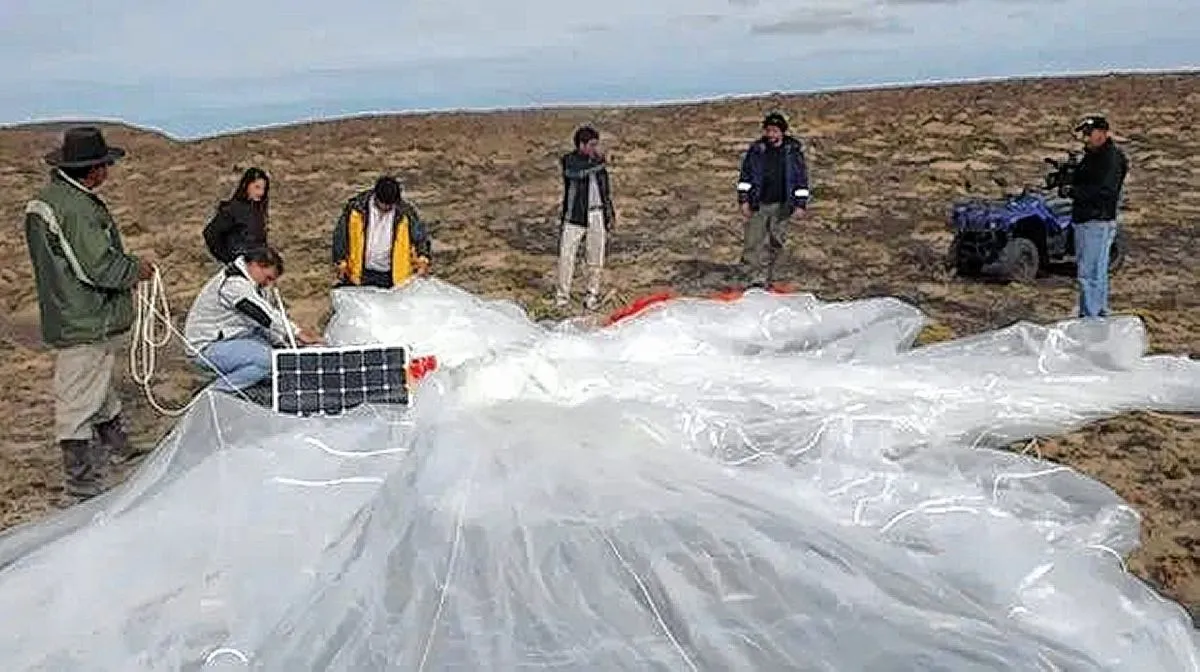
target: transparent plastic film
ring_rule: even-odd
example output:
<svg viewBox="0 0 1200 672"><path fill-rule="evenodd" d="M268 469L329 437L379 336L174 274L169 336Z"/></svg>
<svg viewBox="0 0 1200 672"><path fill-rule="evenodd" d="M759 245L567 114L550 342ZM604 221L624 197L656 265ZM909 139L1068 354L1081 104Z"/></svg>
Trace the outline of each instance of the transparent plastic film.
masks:
<svg viewBox="0 0 1200 672"><path fill-rule="evenodd" d="M341 417L281 417L227 395L207 392L127 483L95 501L0 536L0 613L39 616L6 619L0 667L5 670L599 670L1200 670L1200 640L1185 611L1124 570L1138 537L1139 516L1108 487L1067 467L1004 449L1010 442L1060 432L1128 410L1200 411L1200 363L1182 357L1148 356L1142 323L1130 318L1012 327L930 346L913 346L925 316L890 297L830 303L805 294L750 293L716 299L667 297L600 327L537 324L512 302L484 300L436 279L419 279L394 290L336 289L330 343L404 345L421 358L411 407L363 406Z"/></svg>

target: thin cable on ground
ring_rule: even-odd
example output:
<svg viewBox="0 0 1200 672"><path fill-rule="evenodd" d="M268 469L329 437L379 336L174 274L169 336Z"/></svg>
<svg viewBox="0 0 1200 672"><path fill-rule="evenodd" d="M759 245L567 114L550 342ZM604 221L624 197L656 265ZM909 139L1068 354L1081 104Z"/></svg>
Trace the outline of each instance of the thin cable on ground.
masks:
<svg viewBox="0 0 1200 672"><path fill-rule="evenodd" d="M1088 549L1103 551L1111 555L1117 559L1121 569L1124 573L1128 573L1128 568L1122 555L1110 547L1106 545L1096 543L1084 546Z"/></svg>
<svg viewBox="0 0 1200 672"><path fill-rule="evenodd" d="M686 665L693 672L698 672L699 668L693 661L672 630L662 612L657 605L647 585L621 553L609 535L602 530L597 530L621 566L634 581L656 620L662 632Z"/></svg>
<svg viewBox="0 0 1200 672"><path fill-rule="evenodd" d="M335 485L358 484L382 484L386 481L383 477L365 476L354 476L341 478L318 480L293 478L289 477L273 477L271 481L283 484L307 487L321 488Z"/></svg>
<svg viewBox="0 0 1200 672"><path fill-rule="evenodd" d="M220 656L227 656L235 659L244 664L249 664L249 658L245 653L235 648L223 647L212 650L205 658L205 665L210 665Z"/></svg>
<svg viewBox="0 0 1200 672"><path fill-rule="evenodd" d="M1045 459L1040 449L1039 439L1037 437L1033 437L1020 452L1021 455L1026 455L1032 452L1039 460Z"/></svg>
<svg viewBox="0 0 1200 672"><path fill-rule="evenodd" d="M335 449L329 446L324 442L313 437L304 436L303 440L308 443L329 454L337 457L352 458L372 457L374 456L407 452L408 448L404 447L363 451L344 451Z"/></svg>
<svg viewBox="0 0 1200 672"><path fill-rule="evenodd" d="M229 386L239 396L249 402L255 403L200 352L194 349L184 336L174 326L160 270L155 265L151 278L138 284L135 294L135 311L129 355L131 378L142 387L149 404L161 414L172 417L178 417L186 413L199 397L197 395L181 408L171 409L160 404L153 394L152 382L157 366L158 349L168 345L172 336L176 337L189 351Z"/></svg>
<svg viewBox="0 0 1200 672"><path fill-rule="evenodd" d="M1064 472L1069 473L1073 471L1066 466L1058 466L1042 470L1025 473L1007 473L999 474L994 480L992 490L992 500L997 502L999 495L999 490L1002 483L1007 480L1015 481L1041 477Z"/></svg>
<svg viewBox="0 0 1200 672"><path fill-rule="evenodd" d="M475 472L478 462L478 452L473 459L467 476L455 522L454 532L445 573L438 592L438 601L423 644L421 657L416 672L423 672L430 656L440 620L447 601L452 581L457 570L457 565L462 544L465 516L475 482L474 481Z"/></svg>

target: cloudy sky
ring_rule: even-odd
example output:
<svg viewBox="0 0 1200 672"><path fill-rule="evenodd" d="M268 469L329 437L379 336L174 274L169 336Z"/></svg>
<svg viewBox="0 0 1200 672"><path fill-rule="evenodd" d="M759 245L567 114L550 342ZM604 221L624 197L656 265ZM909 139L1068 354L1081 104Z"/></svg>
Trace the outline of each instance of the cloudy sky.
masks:
<svg viewBox="0 0 1200 672"><path fill-rule="evenodd" d="M1200 67L1200 17L1193 0L617 0L563 2L559 0L250 0L0 0L0 124L67 117L118 118L187 138L257 125L374 111L504 107L587 102L643 102L769 91L793 91L888 83L1069 72Z"/></svg>

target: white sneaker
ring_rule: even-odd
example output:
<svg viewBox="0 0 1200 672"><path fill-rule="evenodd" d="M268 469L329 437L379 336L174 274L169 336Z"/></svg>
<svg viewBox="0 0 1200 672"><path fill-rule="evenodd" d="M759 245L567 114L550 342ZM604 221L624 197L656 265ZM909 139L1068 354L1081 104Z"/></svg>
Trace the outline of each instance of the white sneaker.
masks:
<svg viewBox="0 0 1200 672"><path fill-rule="evenodd" d="M557 308L566 308L569 303L569 299L564 296L556 296L554 300L554 306Z"/></svg>
<svg viewBox="0 0 1200 672"><path fill-rule="evenodd" d="M600 300L598 295L594 294L588 294L584 302L584 308L590 311L595 310L600 306Z"/></svg>

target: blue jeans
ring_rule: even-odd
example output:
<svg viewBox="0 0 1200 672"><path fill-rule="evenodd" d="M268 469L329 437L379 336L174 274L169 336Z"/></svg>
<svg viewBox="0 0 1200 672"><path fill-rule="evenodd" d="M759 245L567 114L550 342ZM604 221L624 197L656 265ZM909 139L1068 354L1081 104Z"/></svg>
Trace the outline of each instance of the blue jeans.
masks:
<svg viewBox="0 0 1200 672"><path fill-rule="evenodd" d="M214 368L220 376L212 388L229 392L244 389L270 377L272 370L272 347L266 340L256 337L240 338L213 342L202 351L203 359L196 357L194 361L206 368Z"/></svg>
<svg viewBox="0 0 1200 672"><path fill-rule="evenodd" d="M1116 234L1116 222L1111 220L1095 220L1075 224L1075 251L1079 289L1079 317L1103 317L1108 315L1109 308L1108 304L1109 286L1108 272L1110 249Z"/></svg>

